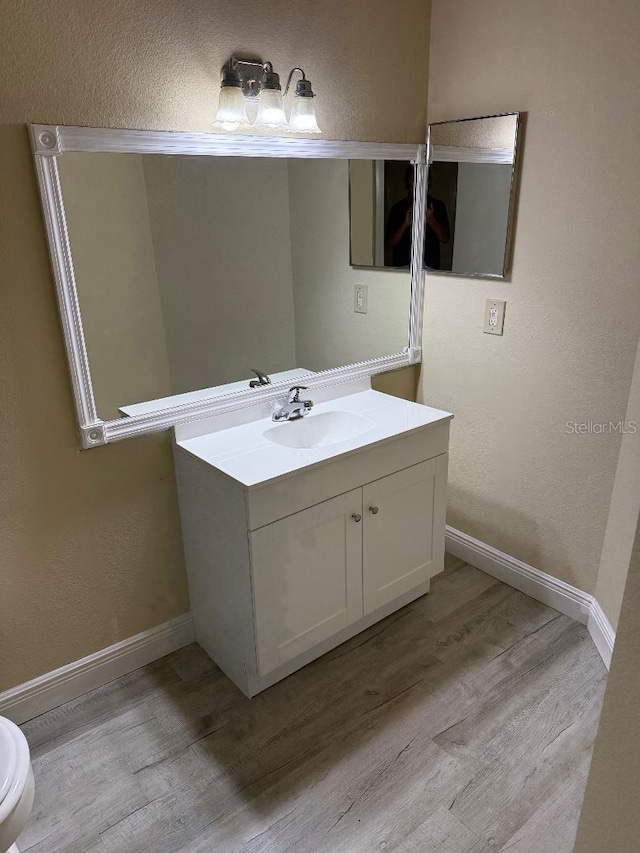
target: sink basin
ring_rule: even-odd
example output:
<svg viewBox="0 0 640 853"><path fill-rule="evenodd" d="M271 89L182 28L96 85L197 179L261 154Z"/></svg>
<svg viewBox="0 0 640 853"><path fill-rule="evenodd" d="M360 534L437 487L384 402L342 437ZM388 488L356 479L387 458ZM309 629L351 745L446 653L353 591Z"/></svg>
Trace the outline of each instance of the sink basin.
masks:
<svg viewBox="0 0 640 853"><path fill-rule="evenodd" d="M297 449L309 449L328 446L359 437L374 428L374 422L368 418L358 414L344 411L330 411L310 415L294 421L283 422L266 430L263 434L264 438L282 446Z"/></svg>

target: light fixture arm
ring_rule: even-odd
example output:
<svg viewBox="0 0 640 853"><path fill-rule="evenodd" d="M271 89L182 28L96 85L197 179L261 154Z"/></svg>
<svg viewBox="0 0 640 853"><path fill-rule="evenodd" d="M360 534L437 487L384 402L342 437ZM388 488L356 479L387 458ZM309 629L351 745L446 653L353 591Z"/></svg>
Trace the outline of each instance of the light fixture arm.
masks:
<svg viewBox="0 0 640 853"><path fill-rule="evenodd" d="M294 67L290 72L287 79L286 88L285 86L284 96L286 96L289 90L294 72L299 71L302 75L302 80L307 80L303 69L298 67Z"/></svg>
<svg viewBox="0 0 640 853"><path fill-rule="evenodd" d="M314 94L311 88L311 83L306 77L304 70L299 67L294 67L289 74L284 93L285 97L289 90L294 72L298 71L302 75L300 80L296 84L296 96L301 97L314 97Z"/></svg>

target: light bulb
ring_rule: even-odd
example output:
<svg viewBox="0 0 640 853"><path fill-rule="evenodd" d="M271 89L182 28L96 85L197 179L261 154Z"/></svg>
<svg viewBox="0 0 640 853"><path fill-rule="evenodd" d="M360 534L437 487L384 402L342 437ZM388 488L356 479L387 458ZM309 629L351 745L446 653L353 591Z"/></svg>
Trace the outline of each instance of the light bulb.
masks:
<svg viewBox="0 0 640 853"><path fill-rule="evenodd" d="M263 89L260 94L259 99L259 105L255 123L256 126L275 128L283 128L287 126L286 118L283 106L282 94L279 89Z"/></svg>
<svg viewBox="0 0 640 853"><path fill-rule="evenodd" d="M316 118L314 101L312 97L295 95L292 102L291 110L289 120L289 125L290 129L297 132L314 133L321 133Z"/></svg>
<svg viewBox="0 0 640 853"><path fill-rule="evenodd" d="M241 88L233 86L223 86L220 91L219 104L214 125L228 131L234 130L241 126L248 126L248 120L244 98Z"/></svg>

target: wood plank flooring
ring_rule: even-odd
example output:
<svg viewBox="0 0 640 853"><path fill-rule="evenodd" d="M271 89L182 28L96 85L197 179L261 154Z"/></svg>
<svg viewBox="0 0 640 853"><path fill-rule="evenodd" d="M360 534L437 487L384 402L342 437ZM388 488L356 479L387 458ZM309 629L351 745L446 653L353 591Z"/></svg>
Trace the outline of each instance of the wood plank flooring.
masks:
<svg viewBox="0 0 640 853"><path fill-rule="evenodd" d="M449 557L447 571L433 582L432 592L252 700L246 699L195 644L23 725L32 749L37 794L32 818L20 840L20 851L35 853L362 853L381 850L398 853L481 853L571 853L607 673L584 627L463 563Z"/></svg>

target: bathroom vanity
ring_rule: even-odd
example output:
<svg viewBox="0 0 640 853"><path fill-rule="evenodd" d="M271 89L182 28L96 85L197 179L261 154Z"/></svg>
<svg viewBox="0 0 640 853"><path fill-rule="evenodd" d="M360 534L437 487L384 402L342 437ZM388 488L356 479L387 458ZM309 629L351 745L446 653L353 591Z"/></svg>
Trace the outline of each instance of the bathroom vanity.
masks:
<svg viewBox="0 0 640 853"><path fill-rule="evenodd" d="M443 570L449 413L402 400L371 390L368 379L316 391L312 414L297 421L273 423L269 405L176 427L175 455L190 594L197 642L248 697L254 695L428 591L431 578Z"/></svg>
<svg viewBox="0 0 640 853"><path fill-rule="evenodd" d="M242 690L250 697L428 591L431 578L443 569L449 414L372 391L371 376L419 364L421 357L428 157L425 145L31 125L30 132L83 449L173 428L176 468L192 612L197 641ZM402 257L395 257L387 243L390 210L413 208L412 228L404 232ZM291 386L300 380L305 385L303 401Z"/></svg>

